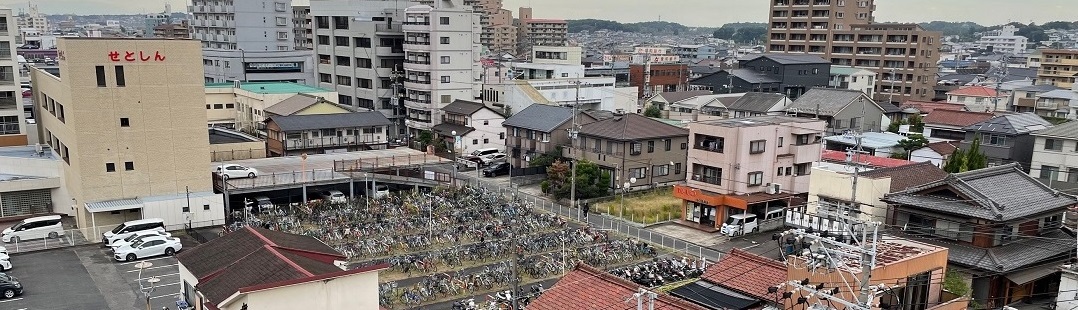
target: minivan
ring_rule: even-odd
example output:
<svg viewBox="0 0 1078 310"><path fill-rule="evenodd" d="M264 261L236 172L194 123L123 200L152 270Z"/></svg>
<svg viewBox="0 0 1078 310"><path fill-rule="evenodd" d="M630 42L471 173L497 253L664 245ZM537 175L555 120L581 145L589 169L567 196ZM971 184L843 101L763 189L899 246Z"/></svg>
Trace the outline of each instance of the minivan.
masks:
<svg viewBox="0 0 1078 310"><path fill-rule="evenodd" d="M49 216L44 216L29 218L23 220L13 226L6 229L0 234L2 241L6 243L11 242L16 242L27 239L52 238L56 238L63 234L63 226L60 215L51 215Z"/></svg>
<svg viewBox="0 0 1078 310"><path fill-rule="evenodd" d="M129 221L119 225L110 231L103 233L102 240L104 242L104 246L109 246L114 242L128 237L138 231L154 230L165 231L163 219L157 218L152 218L150 219L146 219Z"/></svg>
<svg viewBox="0 0 1078 310"><path fill-rule="evenodd" d="M473 156L477 156L481 157L487 155L498 153L500 153L500 150L496 148L481 148L483 149L478 149L474 151L469 155Z"/></svg>

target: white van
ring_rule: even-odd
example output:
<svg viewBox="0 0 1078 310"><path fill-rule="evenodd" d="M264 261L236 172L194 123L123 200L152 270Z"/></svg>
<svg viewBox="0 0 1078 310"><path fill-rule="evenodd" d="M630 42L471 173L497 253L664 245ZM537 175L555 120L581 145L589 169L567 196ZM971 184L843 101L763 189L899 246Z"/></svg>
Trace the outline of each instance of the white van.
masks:
<svg viewBox="0 0 1078 310"><path fill-rule="evenodd" d="M104 246L108 246L114 242L128 237L138 231L155 230L163 232L165 231L163 219L157 218L153 218L151 219L146 219L129 221L119 225L110 231L103 233L102 239Z"/></svg>
<svg viewBox="0 0 1078 310"><path fill-rule="evenodd" d="M49 216L44 216L29 218L23 220L13 226L6 229L0 235L4 243L12 242L17 242L21 240L45 238L56 238L63 234L63 225L61 221L61 216L57 215L51 215Z"/></svg>
<svg viewBox="0 0 1078 310"><path fill-rule="evenodd" d="M478 149L469 154L472 156L484 157L482 156L499 153L501 152L499 149L495 148L481 148L483 149Z"/></svg>

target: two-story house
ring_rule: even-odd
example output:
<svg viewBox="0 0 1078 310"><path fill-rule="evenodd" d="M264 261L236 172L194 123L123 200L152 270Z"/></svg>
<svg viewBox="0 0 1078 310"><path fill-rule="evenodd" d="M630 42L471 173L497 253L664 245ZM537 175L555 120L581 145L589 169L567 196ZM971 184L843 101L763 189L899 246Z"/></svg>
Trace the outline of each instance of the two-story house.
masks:
<svg viewBox="0 0 1078 310"><path fill-rule="evenodd" d="M689 139L689 130L636 114L624 114L586 124L580 127L578 139L573 146L563 148L563 156L575 160L586 160L597 164L611 173L611 188L622 188L628 190L667 185L683 181L686 171L684 166Z"/></svg>
<svg viewBox="0 0 1078 310"><path fill-rule="evenodd" d="M987 156L988 166L1001 165L1011 163L1019 163L1027 172L1030 168L1035 138L1030 133L1051 127L1053 125L1034 113L1020 113L1000 116L965 127L966 135L958 148L968 151L976 137L980 139L980 150Z"/></svg>
<svg viewBox="0 0 1078 310"><path fill-rule="evenodd" d="M1062 88L1048 84L1042 84L1038 85L1033 85L1017 88L1012 92L1011 99L1011 111L1018 112L1036 112L1037 108L1037 95L1057 90L1062 90Z"/></svg>
<svg viewBox="0 0 1078 310"><path fill-rule="evenodd" d="M270 116L265 120L268 137L266 141L267 149L269 156L290 156L304 154L318 154L376 149L385 149L388 143L387 128L392 124L382 113L375 111L341 113L295 115L287 116Z"/></svg>
<svg viewBox="0 0 1078 310"><path fill-rule="evenodd" d="M443 118L441 123L432 127L432 131L451 145L454 138L459 136L460 140L456 146L457 150L463 154L467 154L474 150L488 148L503 148L505 144L505 133L502 124L505 118L501 113L481 103L463 100L456 100L442 108Z"/></svg>
<svg viewBox="0 0 1078 310"><path fill-rule="evenodd" d="M1008 95L998 92L994 89L982 86L966 86L946 93L947 98L947 102L962 105L969 111L985 112L1006 111L1006 99Z"/></svg>
<svg viewBox="0 0 1078 310"><path fill-rule="evenodd" d="M992 113L978 112L960 111L940 109L935 109L922 119L924 126L923 135L927 138L934 138L952 140L961 140L965 138L965 127L988 120L996 116Z"/></svg>
<svg viewBox="0 0 1078 310"><path fill-rule="evenodd" d="M1046 129L1033 132L1034 141L1030 175L1051 187L1062 190L1069 190L1078 188L1078 121L1072 121Z"/></svg>
<svg viewBox="0 0 1078 310"><path fill-rule="evenodd" d="M1036 101L1035 110L1038 115L1060 118L1070 118L1074 120L1075 116L1072 110L1078 108L1078 91L1070 90L1054 90L1036 95Z"/></svg>
<svg viewBox="0 0 1078 310"><path fill-rule="evenodd" d="M842 134L848 131L861 131L862 127L865 132L880 131L890 124L890 118L886 117L887 110L861 91L855 90L819 88L813 88L787 106L785 110L787 115L801 117L820 119L827 122L827 135L834 135Z"/></svg>
<svg viewBox="0 0 1078 310"><path fill-rule="evenodd" d="M946 172L929 162L915 163L907 163L907 165L877 169L869 167L861 168L856 198L851 205L852 193L853 167L845 165L833 170L829 166L813 167L809 181L808 202L804 214L815 214L822 217L834 217L847 216L865 221L884 222L887 217L888 205L880 200L884 195L940 180L948 176Z"/></svg>
<svg viewBox="0 0 1078 310"><path fill-rule="evenodd" d="M818 56L812 55L778 54L755 54L739 60L739 69L723 70L694 79L689 83L704 89L709 89L716 93L767 92L775 92L784 94L793 98L797 98L813 87L829 87L831 62Z"/></svg>
<svg viewBox="0 0 1078 310"><path fill-rule="evenodd" d="M1075 235L1061 228L1064 212L1078 203L1076 197L1058 192L1024 173L1018 164L1008 164L950 175L942 180L885 195L882 200L890 204L888 224L905 230L905 235L912 235L924 242L949 248L948 263L972 280L972 299L987 309L996 309L1027 297L1057 293L1059 265L1073 257Z"/></svg>
<svg viewBox="0 0 1078 310"><path fill-rule="evenodd" d="M674 196L682 200L683 220L693 226L707 230L719 228L729 214L749 212L763 214L769 208L791 206L795 195L807 192L809 188L809 174L812 163L820 160L821 140L827 124L821 120L780 116L761 116L749 118L703 121L689 124L690 148L687 155L689 176L685 185L675 185Z"/></svg>
<svg viewBox="0 0 1078 310"><path fill-rule="evenodd" d="M561 156L559 148L570 146L569 131L573 121L573 109L564 107L540 104L533 104L512 115L502 123L506 135L505 146L512 166L521 168L528 167L528 162L539 155L546 154ZM589 114L578 110L576 120L578 125L594 122L596 118Z"/></svg>
<svg viewBox="0 0 1078 310"><path fill-rule="evenodd" d="M846 66L832 65L830 69L830 78L829 87L836 88L854 90L859 90L865 92L869 97L873 96L876 83L876 73L869 70L856 67Z"/></svg>
<svg viewBox="0 0 1078 310"><path fill-rule="evenodd" d="M738 118L742 118L769 115L781 115L785 113L784 110L787 105L793 103L790 99L784 95L775 93L752 92L754 93L746 93L738 98L737 100L727 106L723 114L727 117Z"/></svg>

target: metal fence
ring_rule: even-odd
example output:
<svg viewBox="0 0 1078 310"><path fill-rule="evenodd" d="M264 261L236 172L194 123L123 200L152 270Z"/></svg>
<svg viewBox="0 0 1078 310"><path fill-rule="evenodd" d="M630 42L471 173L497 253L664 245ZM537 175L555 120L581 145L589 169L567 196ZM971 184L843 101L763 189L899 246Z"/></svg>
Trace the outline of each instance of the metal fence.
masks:
<svg viewBox="0 0 1078 310"><path fill-rule="evenodd" d="M95 244L101 244L103 234L115 228L118 224L95 226L90 226L65 230L54 234L47 232L36 235L22 235L17 239L12 239L9 243L1 244L10 253L22 253L52 249ZM219 231L225 224L224 220L214 220L216 221L194 222L187 224L166 225L166 230L170 231L173 235L186 234L190 236L201 243L206 241L198 239L204 235L194 232L210 230Z"/></svg>

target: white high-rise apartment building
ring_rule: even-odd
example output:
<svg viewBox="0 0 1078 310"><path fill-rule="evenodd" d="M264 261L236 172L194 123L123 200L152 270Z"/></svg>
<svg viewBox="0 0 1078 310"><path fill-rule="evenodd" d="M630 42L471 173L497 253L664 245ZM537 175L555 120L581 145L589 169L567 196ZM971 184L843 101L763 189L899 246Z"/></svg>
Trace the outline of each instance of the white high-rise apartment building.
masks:
<svg viewBox="0 0 1078 310"><path fill-rule="evenodd" d="M206 82L255 81L283 81L314 85L312 55L306 50L296 51L294 13L290 0L249 1L241 0L192 0L188 10L194 15L190 26L193 39L202 41Z"/></svg>
<svg viewBox="0 0 1078 310"><path fill-rule="evenodd" d="M988 32L977 41L978 48L983 49L990 47L995 51L1014 55L1019 54L1024 54L1027 50L1028 40L1025 36L1016 35L1017 31L1016 27L1012 25L1004 25L1001 29Z"/></svg>
<svg viewBox="0 0 1078 310"><path fill-rule="evenodd" d="M12 26L12 9L0 9L0 146L10 146L27 145L30 135L27 128L26 115L23 105L18 74L17 56L15 52L15 37L16 33Z"/></svg>
<svg viewBox="0 0 1078 310"><path fill-rule="evenodd" d="M43 33L48 33L49 28L46 16L40 13L36 5L31 4L29 7L29 12L21 12L16 18L16 22L18 33L18 43L26 43L26 37L38 37Z"/></svg>

